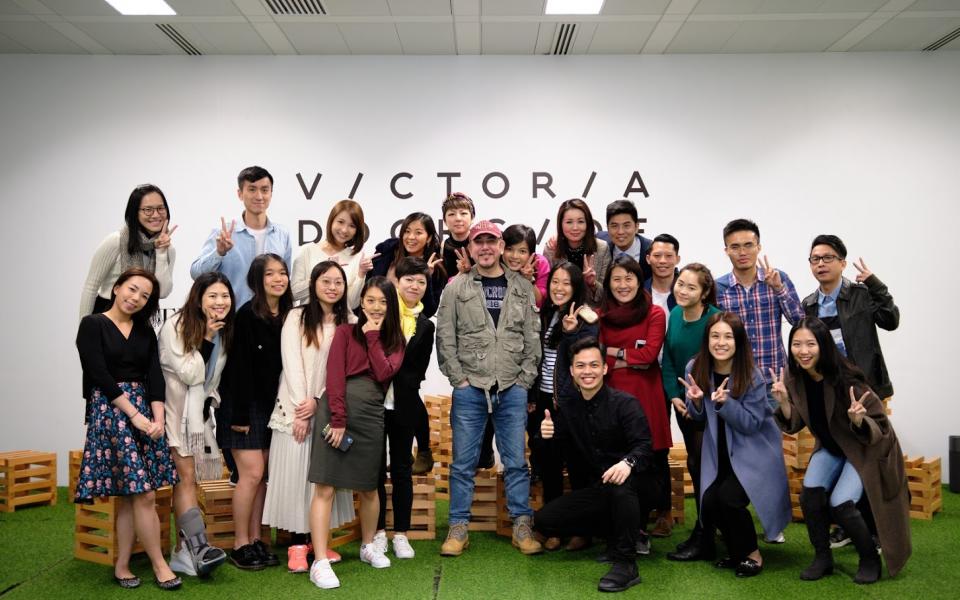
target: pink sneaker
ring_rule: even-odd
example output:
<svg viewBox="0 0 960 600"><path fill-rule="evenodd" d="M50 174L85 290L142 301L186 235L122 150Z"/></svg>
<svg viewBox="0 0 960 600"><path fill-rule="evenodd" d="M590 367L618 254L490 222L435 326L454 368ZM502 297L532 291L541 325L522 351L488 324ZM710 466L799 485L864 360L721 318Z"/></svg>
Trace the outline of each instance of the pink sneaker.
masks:
<svg viewBox="0 0 960 600"><path fill-rule="evenodd" d="M307 560L307 545L293 545L288 548L288 571L291 573L305 573L309 571L309 566Z"/></svg>
<svg viewBox="0 0 960 600"><path fill-rule="evenodd" d="M326 557L330 564L334 564L338 563L342 561L342 557L339 553L328 548L326 551Z"/></svg>

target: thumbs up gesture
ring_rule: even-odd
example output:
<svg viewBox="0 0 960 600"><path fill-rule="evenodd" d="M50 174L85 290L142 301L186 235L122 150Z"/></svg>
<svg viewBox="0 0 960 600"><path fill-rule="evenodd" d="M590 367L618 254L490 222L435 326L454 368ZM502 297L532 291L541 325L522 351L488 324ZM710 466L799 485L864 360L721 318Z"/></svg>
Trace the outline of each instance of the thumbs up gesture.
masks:
<svg viewBox="0 0 960 600"><path fill-rule="evenodd" d="M554 424L550 414L550 410L545 410L543 419L540 426L541 437L544 439L552 439L554 432Z"/></svg>

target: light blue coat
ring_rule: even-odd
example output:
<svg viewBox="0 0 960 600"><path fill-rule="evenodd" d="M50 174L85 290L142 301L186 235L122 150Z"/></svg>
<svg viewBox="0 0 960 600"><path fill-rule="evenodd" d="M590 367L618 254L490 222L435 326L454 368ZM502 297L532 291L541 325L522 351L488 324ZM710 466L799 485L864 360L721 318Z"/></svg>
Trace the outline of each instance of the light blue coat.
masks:
<svg viewBox="0 0 960 600"><path fill-rule="evenodd" d="M768 538L774 537L785 529L791 518L791 507L783 454L781 432L773 418L773 413L767 401L766 385L759 371L755 368L752 382L744 396L737 398L731 396L719 407L711 398L714 387L711 381L710 390L705 390L701 410L697 409L692 400L686 399L686 406L693 419L707 422L702 446L700 499L716 478L718 469L717 418L724 418L727 445L731 466L754 508ZM691 374L692 361L687 365L686 373Z"/></svg>

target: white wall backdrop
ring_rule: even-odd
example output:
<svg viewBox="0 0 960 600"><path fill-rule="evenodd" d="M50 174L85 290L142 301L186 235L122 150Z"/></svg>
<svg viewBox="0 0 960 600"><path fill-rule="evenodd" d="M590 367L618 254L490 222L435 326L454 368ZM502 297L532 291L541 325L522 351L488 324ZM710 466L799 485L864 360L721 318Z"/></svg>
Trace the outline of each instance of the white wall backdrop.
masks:
<svg viewBox="0 0 960 600"><path fill-rule="evenodd" d="M888 284L903 314L899 330L880 334L895 389L893 422L909 454L945 455L948 434L960 435L960 417L953 378L960 335L956 306L960 283L953 268L960 249L955 232L959 196L956 181L960 142L960 53L582 57L110 57L0 56L0 155L6 284L0 312L3 333L0 449L33 448L63 452L83 445L83 415L79 364L74 344L79 294L92 251L106 234L120 226L126 198L135 184L158 183L170 200L177 258L174 292L161 306L178 307L190 286L188 267L218 217L240 217L234 176L242 167L260 163L277 177L270 216L296 234L298 219L325 221L330 205L348 195L359 172L364 174L355 197L365 206L373 243L387 237L390 225L415 209L438 215L446 184L437 172L462 172L453 185L476 199L480 216L551 227L559 200L581 195L592 172L598 173L587 198L600 222L607 202L621 197L634 171L639 172L651 196L633 195L650 233L669 232L680 238L682 259L703 261L720 274L729 270L719 231L728 219L745 216L759 222L765 254L792 277L802 297L816 286L804 259L815 233L835 233ZM493 170L510 178L510 192L500 200L485 197L480 182ZM532 196L532 172L549 171L557 198ZM402 201L391 196L390 180L399 171L413 174L397 186L415 195ZM446 381L433 369L424 391L447 392ZM323 173L312 201L300 189L297 172L310 184Z"/></svg>

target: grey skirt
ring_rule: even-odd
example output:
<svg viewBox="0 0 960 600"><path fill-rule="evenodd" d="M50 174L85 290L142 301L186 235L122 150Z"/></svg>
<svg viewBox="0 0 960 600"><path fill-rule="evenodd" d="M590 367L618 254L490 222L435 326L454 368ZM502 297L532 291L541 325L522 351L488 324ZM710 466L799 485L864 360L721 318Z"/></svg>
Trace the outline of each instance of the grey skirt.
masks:
<svg viewBox="0 0 960 600"><path fill-rule="evenodd" d="M367 375L347 378L345 395L347 418L346 433L354 439L353 445L345 452L334 448L324 440L321 432L331 418L326 391L320 399L313 428L313 441L308 478L311 482L363 491L373 490L377 488L384 443L384 388Z"/></svg>

